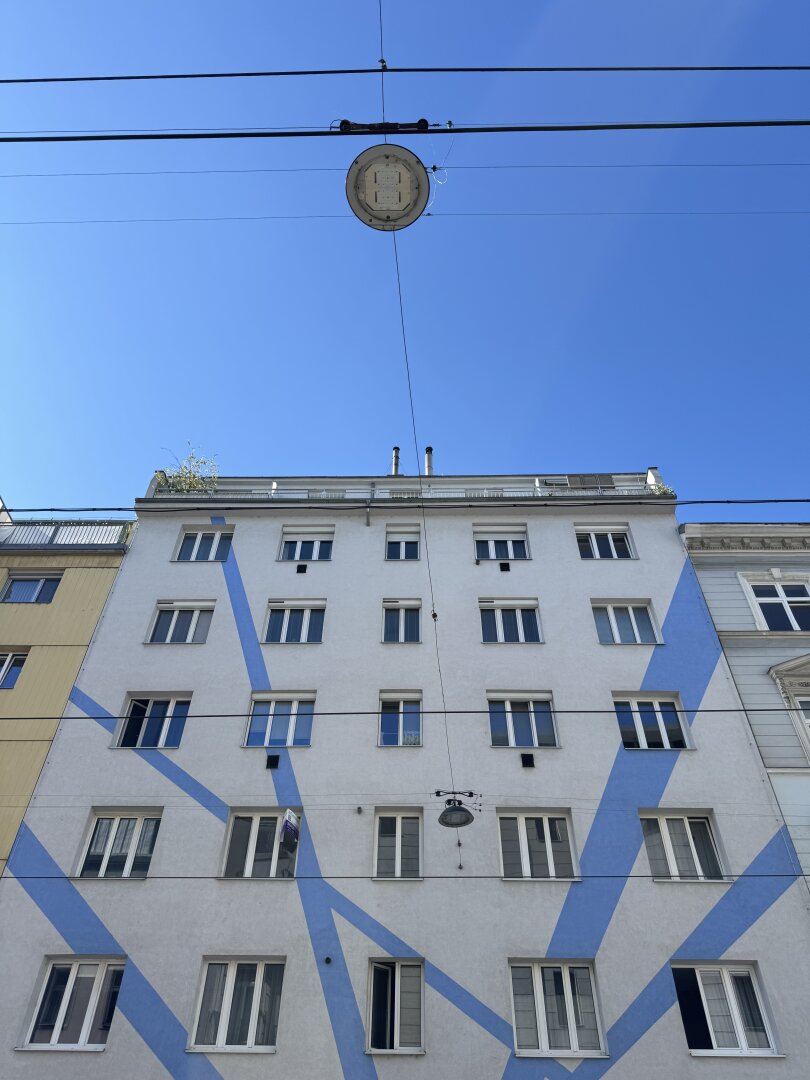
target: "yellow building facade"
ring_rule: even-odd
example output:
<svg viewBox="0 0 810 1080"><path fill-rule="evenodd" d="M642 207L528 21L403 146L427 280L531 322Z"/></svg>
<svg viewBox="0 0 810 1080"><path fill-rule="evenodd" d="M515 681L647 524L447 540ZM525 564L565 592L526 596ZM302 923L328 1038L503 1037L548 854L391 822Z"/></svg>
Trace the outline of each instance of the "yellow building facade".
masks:
<svg viewBox="0 0 810 1080"><path fill-rule="evenodd" d="M132 526L129 522L100 522L12 521L0 503L0 875L4 872L9 853L43 767L63 711L126 550Z"/></svg>

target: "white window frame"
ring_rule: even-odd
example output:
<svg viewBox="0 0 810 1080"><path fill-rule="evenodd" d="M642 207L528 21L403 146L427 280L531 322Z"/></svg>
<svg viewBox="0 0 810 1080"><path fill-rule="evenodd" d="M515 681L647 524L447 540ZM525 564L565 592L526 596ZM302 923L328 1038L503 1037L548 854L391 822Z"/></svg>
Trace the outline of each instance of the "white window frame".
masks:
<svg viewBox="0 0 810 1080"><path fill-rule="evenodd" d="M74 955L64 958L54 957L48 962L31 1020L27 1030L24 1048L40 1051L74 1051L78 1050L95 1051L103 1051L107 1043L87 1043L106 974L110 968L124 970L126 962L126 957L108 958L93 956L79 956ZM79 968L85 965L98 965L93 987L88 1001L78 1043L61 1043L57 1041L62 1029ZM57 1014L50 1043L35 1043L31 1042L38 1015L43 1001L50 975L54 967L69 965L71 969Z"/></svg>
<svg viewBox="0 0 810 1080"><path fill-rule="evenodd" d="M514 1052L517 1057L590 1058L606 1057L605 1044L593 961L577 960L564 961L553 958L538 960L511 958L509 962L509 978L512 1013ZM569 972L571 968L584 967L589 971L600 1048L596 1050L581 1050L577 1048L576 1026ZM550 1049L541 971L543 967L561 968L563 973L563 987L571 1050ZM511 973L513 967L531 967L536 1022L540 1049L518 1048L514 993Z"/></svg>
<svg viewBox="0 0 810 1080"><path fill-rule="evenodd" d="M378 732L377 745L384 749L397 749L405 747L421 747L423 743L423 705L421 692L386 692L381 694L378 716ZM382 739L382 709L385 704L398 704L398 740L396 744L383 744ZM403 742L404 734L404 703L416 703L419 707L419 741L415 743L407 743Z"/></svg>
<svg viewBox="0 0 810 1080"><path fill-rule="evenodd" d="M637 554L628 525L606 524L575 525L575 538L578 546L580 536L587 535L592 553L592 560L584 559L580 553L581 561L606 561L625 562L634 560L638 558ZM613 538L613 534L620 534L624 536L630 554L629 559L622 559L617 554ZM595 537L597 533L607 535L611 556L601 556Z"/></svg>
<svg viewBox="0 0 810 1080"><path fill-rule="evenodd" d="M306 599L288 600L272 599L268 601L268 609L261 644L266 645L282 645L287 644L304 645L321 644L324 638L326 601ZM317 642L307 641L311 615L314 610L324 611L324 624L322 629L321 640ZM301 634L299 640L291 641L286 640L290 619L290 612L294 609L303 611ZM281 632L279 641L267 641L272 611L284 609L284 613Z"/></svg>
<svg viewBox="0 0 810 1080"><path fill-rule="evenodd" d="M255 1045L256 1029L265 965L282 965L286 976L286 957L248 956L229 957L214 956L204 957L202 971L195 1008L193 1025L189 1034L188 1051L207 1053L237 1053L274 1054L277 1050L277 1044L262 1046ZM256 973L248 1032L247 1044L227 1044L225 1040L231 1017L231 1008L238 964L256 964ZM227 964L226 981L222 999L216 1044L199 1044L195 1043L208 970L210 964Z"/></svg>
<svg viewBox="0 0 810 1080"><path fill-rule="evenodd" d="M214 525L209 527L201 526L191 526L183 529L172 561L185 563L202 562L223 562L215 557L222 535L228 535L233 540L234 530L232 526L218 526ZM197 559L197 553L201 544L203 535L209 535L214 534L215 538L207 558L202 560ZM185 541L191 534L196 537L189 559L183 560L179 559L180 552Z"/></svg>
<svg viewBox="0 0 810 1080"><path fill-rule="evenodd" d="M423 880L424 864L424 837L423 818L421 809L401 809L377 808L374 818L374 838L373 879L379 881L397 881L414 882ZM401 862L401 844L402 818L416 818L418 822L419 844L419 874L414 877L403 877ZM379 832L379 820L385 817L392 817L396 819L395 847L395 873L391 876L378 876Z"/></svg>
<svg viewBox="0 0 810 1080"><path fill-rule="evenodd" d="M481 627L482 643L487 645L498 644L527 644L534 645L544 643L543 630L540 615L539 604L536 599L509 599L503 600L479 599L479 612L483 610L495 610L497 642L488 642L483 640L483 624ZM518 642L506 642L504 632L502 611L504 610L514 610L519 613L528 609L534 610L538 633L538 641L526 642L525 637L522 615L518 615L517 620Z"/></svg>
<svg viewBox="0 0 810 1080"><path fill-rule="evenodd" d="M194 637L199 619L202 612L210 612L212 617L215 605L214 601L159 601L146 639L146 644L154 645L205 644L205 642L194 642ZM189 611L193 612L185 641L171 641L172 634L181 611ZM174 613L167 632L165 641L152 641L161 612L173 611Z"/></svg>
<svg viewBox="0 0 810 1080"><path fill-rule="evenodd" d="M284 530L282 532L281 541L276 561L289 563L300 562L321 562L331 561L334 544L334 530L323 529L309 532L305 529ZM313 542L313 553L308 559L301 556L301 545L306 542ZM332 546L328 559L320 559L320 546L322 542L327 542ZM284 550L287 543L295 543L295 553L292 559L284 559Z"/></svg>
<svg viewBox="0 0 810 1080"><path fill-rule="evenodd" d="M382 634L381 640L383 644L418 644L422 642L422 621L421 614L422 606L420 600L393 600L383 599ZM405 641L405 617L404 612L407 610L414 610L418 611L419 635L416 641ZM397 610L399 614L398 637L396 641L387 641L385 637L385 622L387 610Z"/></svg>
<svg viewBox="0 0 810 1080"><path fill-rule="evenodd" d="M801 598L789 598L784 595L783 586L804 586L810 594L810 576L801 574L790 574L776 576L775 572L770 574L738 574L738 579L742 585L755 619L757 628L770 634L787 633L809 633L800 628L789 606L791 600L801 600ZM792 626L791 630L771 630L760 607L760 601L773 603L780 602ZM772 598L757 597L752 590L757 586L766 586L775 587L778 595ZM810 605L810 595L806 602Z"/></svg>
<svg viewBox="0 0 810 1080"><path fill-rule="evenodd" d="M389 956L369 959L366 1049L370 1055L417 1055L425 1053L425 993L424 960L419 957L397 958ZM375 965L395 966L393 1011L394 1017L394 1048L377 1048L371 1046L373 1015L373 977ZM420 1046L400 1046L400 970L403 965L420 967L421 973L420 994L421 1016L420 1026L421 1038Z"/></svg>
<svg viewBox="0 0 810 1080"><path fill-rule="evenodd" d="M145 809L129 813L116 807L116 810L107 812L99 810L94 812L87 838L83 847L76 875L83 880L95 880L104 878L117 831L121 820L134 818L135 822L124 867L121 875L109 880L119 880L123 878L129 878L145 820L157 820L159 829L162 820L161 808ZM112 819L113 823L106 842L101 864L97 875L82 877L82 870L89 851L97 823L103 819Z"/></svg>
<svg viewBox="0 0 810 1080"><path fill-rule="evenodd" d="M385 561L398 562L418 562L421 558L421 534L418 526L414 527L403 526L398 528L390 527L386 528L385 543ZM405 543L417 543L417 559L405 559ZM397 543L399 547L399 557L394 559L390 558L388 552L391 543Z"/></svg>
<svg viewBox="0 0 810 1080"><path fill-rule="evenodd" d="M12 651L8 653L0 653L0 687L2 687L2 683L15 660L22 658L23 663L20 667L24 667L24 663L28 656L28 653L18 651L14 652ZM8 687L7 689L13 689L13 687Z"/></svg>
<svg viewBox="0 0 810 1080"><path fill-rule="evenodd" d="M621 702L629 703L634 726L639 744L637 748L624 748L630 750L672 750L691 749L690 731L683 708L676 696L663 694L648 695L635 693L631 694L622 694L614 693L613 698L614 707ZM639 710L639 704L649 704L653 706L658 727L664 746L651 748L648 745ZM674 705L685 746L684 748L673 748L670 743L661 709L661 704Z"/></svg>
<svg viewBox="0 0 810 1080"><path fill-rule="evenodd" d="M505 715L509 742L507 746L503 747L490 743L494 749L515 749L527 751L533 748L543 750L559 748L560 744L553 704L552 695L547 692L540 692L533 694L523 693L506 695L498 692L489 692L487 696L487 721L490 726L490 740L492 735L489 711L490 704L503 704L505 708ZM515 739L513 717L513 704L528 704L533 741L531 746L517 745ZM533 702L545 702L549 704L555 740L554 746L539 745L535 713Z"/></svg>
<svg viewBox="0 0 810 1080"><path fill-rule="evenodd" d="M591 600L592 613L598 643L604 645L625 645L629 646L638 645L649 647L663 643L659 627L655 618L651 602L646 600L629 600L625 601L617 600L609 601ZM622 642L613 608L627 608L636 640L632 642ZM606 608L614 640L612 643L599 641L595 616L592 611L596 608ZM652 627L654 642L642 642L633 609L635 607L642 607L647 610Z"/></svg>
<svg viewBox="0 0 810 1080"><path fill-rule="evenodd" d="M524 881L541 882L550 880L571 881L580 879L573 839L573 833L570 812L562 810L515 811L505 809L499 811L497 815L499 824L499 849L501 876L505 881ZM503 846L500 835L500 819L517 818L522 873L522 877L506 877L503 859ZM563 818L566 823L569 848L572 864L572 876L558 876L555 871L554 858L551 842L549 818ZM527 819L542 819L545 846L549 869L548 877L532 876L527 833Z"/></svg>
<svg viewBox="0 0 810 1080"><path fill-rule="evenodd" d="M13 603L36 604L37 598L41 592L46 581L55 580L60 584L63 576L62 572L46 572L38 573L10 572L0 592L0 603ZM7 595L11 590L15 581L35 581L39 583L37 589L30 600L22 601L11 601L6 599Z"/></svg>
<svg viewBox="0 0 810 1080"><path fill-rule="evenodd" d="M799 692L794 690L791 695L797 714L803 730L806 736L810 737L810 691Z"/></svg>
<svg viewBox="0 0 810 1080"><path fill-rule="evenodd" d="M641 812L640 820L657 820L664 850L670 873L668 878L654 877L654 881L694 883L721 883L726 881L724 863L711 814L706 811L681 811L673 810L657 812ZM703 873L701 864L691 830L690 819L697 819L707 822L711 841L721 874L720 878L708 878ZM678 819L684 824L692 858L697 872L695 877L681 877L668 828L667 819ZM646 856L646 841L644 844Z"/></svg>
<svg viewBox="0 0 810 1080"><path fill-rule="evenodd" d="M694 1056L737 1057L769 1057L776 1056L775 1041L768 1014L754 967L746 964L716 963L675 963L672 968L690 969L695 972L705 1021L715 1049L690 1049L689 1053ZM716 1039L701 977L701 972L716 973L720 975L736 1038L739 1044L739 1048L717 1047ZM743 1023L731 977L737 974L749 975L765 1028L765 1032L770 1044L768 1048L748 1047Z"/></svg>
<svg viewBox="0 0 810 1080"><path fill-rule="evenodd" d="M164 749L166 740L173 717L175 706L181 702L191 703L191 693L164 697L160 695L144 695L132 694L128 696L126 707L126 715L116 735L115 747L127 750L138 749ZM168 700L167 711L162 723L160 734L155 746L149 745L144 747L142 742L148 722L150 709L154 702ZM122 745L122 740L131 716L132 705L137 701L147 701L147 706L137 744L133 747ZM166 749L176 749L176 747L169 747Z"/></svg>
<svg viewBox="0 0 810 1080"><path fill-rule="evenodd" d="M474 555L476 562L485 561L501 562L512 561L531 561L531 554L528 541L527 529L517 527L501 532L497 529L474 529ZM495 542L506 542L508 553L506 557L496 556L495 551ZM514 545L515 541L523 543L526 553L525 558L515 557L514 552ZM478 554L478 543L486 543L488 547L488 555L484 557Z"/></svg>
<svg viewBox="0 0 810 1080"><path fill-rule="evenodd" d="M295 697L282 694L272 694L272 696L254 696L251 701L251 710L242 745L251 749L256 748L258 744L248 744L248 739L252 723L255 705L269 705L270 709L267 719L262 747L295 748L307 748L302 744L295 744L294 740L298 717L299 705L304 704L312 704L314 719L315 691L298 693ZM282 703L291 705L288 725L287 740L284 744L270 744L269 740L273 721L275 716L275 705Z"/></svg>
<svg viewBox="0 0 810 1080"><path fill-rule="evenodd" d="M229 823L222 874L223 880L253 880L252 873L254 863L258 833L261 818L272 817L277 818L269 876L265 878L255 879L265 881L290 881L295 879L297 867L297 848L296 850L292 876L277 878L276 874L282 829L286 807L268 807L261 810L236 810L232 811ZM248 841L244 870L242 878L226 877L225 872L233 836L236 818L251 818L251 829ZM298 819L300 828L303 812L299 809L292 811Z"/></svg>

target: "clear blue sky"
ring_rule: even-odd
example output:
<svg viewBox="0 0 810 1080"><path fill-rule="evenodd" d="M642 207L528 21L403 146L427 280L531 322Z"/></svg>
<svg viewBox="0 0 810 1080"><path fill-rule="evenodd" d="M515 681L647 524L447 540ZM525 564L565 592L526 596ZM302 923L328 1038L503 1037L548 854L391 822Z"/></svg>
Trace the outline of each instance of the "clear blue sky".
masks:
<svg viewBox="0 0 810 1080"><path fill-rule="evenodd" d="M420 444L433 443L439 473L616 471L656 465L684 498L807 495L808 297L810 293L810 129L402 138L430 165L450 156L429 217L398 235ZM402 446L404 471L415 469L400 336L391 238L361 226L345 207L344 173L354 154L373 140L346 139L0 146L0 337L4 406L0 440L0 492L10 506L127 504L145 489L153 470L184 454L189 442L216 458L223 474L385 473L392 444ZM810 7L805 0L536 0L498 4L383 0L385 57L389 65L806 63L810 57ZM6 76L374 66L380 56L376 0L282 4L245 0L181 0L128 4L28 0L3 5L0 68ZM565 122L810 116L810 73L803 74L388 76L387 118L475 123ZM377 77L1 87L2 127L9 131L308 126L381 118ZM225 217L277 214L338 215L294 220L8 225L17 222L121 218ZM803 506L684 511L684 520L807 520ZM162 170L313 170L309 171L166 174ZM16 176L10 174L141 172L158 175ZM556 216L451 216L522 210ZM535 165L543 168L472 169L484 165Z"/></svg>

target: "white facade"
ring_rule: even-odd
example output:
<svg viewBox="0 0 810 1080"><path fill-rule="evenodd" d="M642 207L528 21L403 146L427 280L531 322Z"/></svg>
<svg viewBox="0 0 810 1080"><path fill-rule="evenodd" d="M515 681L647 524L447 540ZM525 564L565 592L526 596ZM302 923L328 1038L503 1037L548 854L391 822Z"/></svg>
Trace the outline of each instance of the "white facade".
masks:
<svg viewBox="0 0 810 1080"><path fill-rule="evenodd" d="M588 477L428 477L409 477L221 479L216 494L172 499L158 490L139 502L137 534L112 592L0 888L3 979L0 983L0 1076L81 1080L116 1077L245 1078L507 1078L650 1077L805 1077L810 1041L805 1013L810 993L808 897L677 528L670 499L656 493L656 473ZM295 878L225 879L234 817L277 816L286 807L302 817ZM54 962L78 981L77 960L103 1002L103 960L126 964L117 1007L103 1042L96 1042L92 1001L72 1052L58 1049L69 988L44 1016L40 996ZM157 818L161 823L146 878L81 877L96 818ZM553 858L565 874L567 831L573 871L561 878L505 879L498 817L544 819ZM726 1022L737 1050L689 1051L671 965L702 975L729 1015L712 1020L713 1042ZM672 701L683 718L686 749L623 749L614 701ZM273 699L314 702L310 746L245 747L252 705ZM245 1012L249 1041L262 1029L273 1046L197 1047L206 1038L229 1042L236 966L241 962L241 977L283 978L275 1038L271 1040L273 991ZM535 720L544 731L551 701L558 746L493 746L488 702L538 701ZM133 701L191 701L178 747L128 749ZM671 880L653 879L641 818L678 840L664 819L684 821L705 880L683 880L672 841L664 844ZM541 992L544 965L562 972L566 997L535 1013L538 1048L531 1050L531 1019L518 1001L522 1046L516 1051L510 963ZM437 789L480 793L474 824L458 831L439 826ZM420 702L422 745L413 745L413 718L386 722L408 745L380 746L381 702ZM583 558L576 534L624 535L630 557ZM386 612L420 606L419 641L386 641ZM202 550L186 533L233 532L227 559L176 558ZM298 611L323 611L322 640L294 643ZM646 639L645 608L658 644L600 643L593 609L616 634ZM525 541L527 558L482 558L476 541ZM380 816L394 820L393 867L416 876L387 878L389 848L377 844ZM311 559L284 544L332 540L330 558ZM160 616L159 611L213 611L205 642L192 640L208 617ZM386 558L388 544L415 540L419 558ZM721 874L710 873L699 829L709 828ZM207 1036L198 1018L207 964L215 964L206 1006ZM532 641L531 618L502 613L537 609L540 641ZM393 1026L381 1001L385 985L395 992ZM494 624L496 635L525 640L483 642L481 629ZM518 861L529 866L525 831ZM246 857L256 862L254 825ZM748 1025L740 1002L753 995Z"/></svg>

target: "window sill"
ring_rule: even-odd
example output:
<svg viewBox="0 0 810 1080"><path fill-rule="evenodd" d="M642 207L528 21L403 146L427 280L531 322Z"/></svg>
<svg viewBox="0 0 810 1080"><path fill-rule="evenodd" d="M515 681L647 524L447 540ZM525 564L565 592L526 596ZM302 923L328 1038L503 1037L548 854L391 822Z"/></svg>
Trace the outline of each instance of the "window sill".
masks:
<svg viewBox="0 0 810 1080"><path fill-rule="evenodd" d="M544 641L528 642L519 642L521 641L514 642L498 641L494 642L490 641L482 641L482 644L487 645L526 645L528 646L544 644Z"/></svg>
<svg viewBox="0 0 810 1080"><path fill-rule="evenodd" d="M405 877L401 876L383 877L374 876L370 879L375 882L413 883L423 882L424 878L420 876L418 877ZM394 1052L392 1051L375 1051L372 1052Z"/></svg>
<svg viewBox="0 0 810 1080"><path fill-rule="evenodd" d="M312 744L264 744L260 745L254 744L242 744L240 749L261 750L266 752L275 753L282 750L301 750L310 749Z"/></svg>
<svg viewBox="0 0 810 1080"><path fill-rule="evenodd" d="M767 1050L755 1051L736 1051L727 1049L723 1050L689 1050L689 1056L698 1057L733 1058L738 1059L755 1058L760 1059L764 1058L785 1059L786 1055Z"/></svg>
<svg viewBox="0 0 810 1080"><path fill-rule="evenodd" d="M695 878L697 879L672 877L668 878L652 877L651 880L655 883L664 884L687 885L727 885L732 883L734 879L725 877L717 879Z"/></svg>
<svg viewBox="0 0 810 1080"><path fill-rule="evenodd" d="M509 750L518 751L524 753L530 753L535 751L558 750L562 748L560 744L550 745L529 745L525 746L511 745L498 745L490 744L490 749L501 750Z"/></svg>
<svg viewBox="0 0 810 1080"><path fill-rule="evenodd" d="M426 1052L424 1048L386 1049L369 1048L364 1051L365 1054L372 1056L376 1055L385 1056L423 1056Z"/></svg>
<svg viewBox="0 0 810 1080"><path fill-rule="evenodd" d="M664 642L659 641L645 643L639 642L599 642L599 644L608 647L653 647L665 644Z"/></svg>
<svg viewBox="0 0 810 1080"><path fill-rule="evenodd" d="M645 754L650 753L681 753L687 751L693 752L696 748L692 746L679 748L665 747L631 747L623 746L622 749L631 753L641 753Z"/></svg>
<svg viewBox="0 0 810 1080"><path fill-rule="evenodd" d="M106 1049L106 1045L89 1045L85 1046L71 1045L49 1045L29 1044L31 1045L18 1046L14 1047L14 1051L25 1052L82 1052L97 1053L102 1052Z"/></svg>
<svg viewBox="0 0 810 1080"><path fill-rule="evenodd" d="M199 1053L208 1055L217 1054L274 1054L278 1051L276 1047L245 1047L241 1046L219 1047L202 1046L200 1047L187 1047L185 1053Z"/></svg>
<svg viewBox="0 0 810 1080"><path fill-rule="evenodd" d="M566 885L574 883L580 883L583 879L577 876L573 877L532 877L528 876L514 877L509 877L502 875L500 879L504 882L533 883L556 883Z"/></svg>
<svg viewBox="0 0 810 1080"><path fill-rule="evenodd" d="M558 1059L557 1058L569 1060L592 1059L607 1059L610 1055L603 1051L564 1051L560 1050L552 1051L514 1050L515 1056L520 1058L551 1059Z"/></svg>
<svg viewBox="0 0 810 1080"><path fill-rule="evenodd" d="M387 645L413 645L422 644L421 639L418 641L409 642L393 641L388 641L382 640L381 643Z"/></svg>
<svg viewBox="0 0 810 1080"><path fill-rule="evenodd" d="M420 743L401 744L384 744L378 743L376 747L385 750L410 749L422 749L424 744Z"/></svg>
<svg viewBox="0 0 810 1080"><path fill-rule="evenodd" d="M307 645L322 644L322 641L314 642L275 642L263 641L259 643L262 645Z"/></svg>
<svg viewBox="0 0 810 1080"><path fill-rule="evenodd" d="M221 882L227 882L242 883L254 881L264 883L290 883L296 881L295 877L256 877L252 876L248 877L227 877L223 875L219 875L214 879Z"/></svg>

